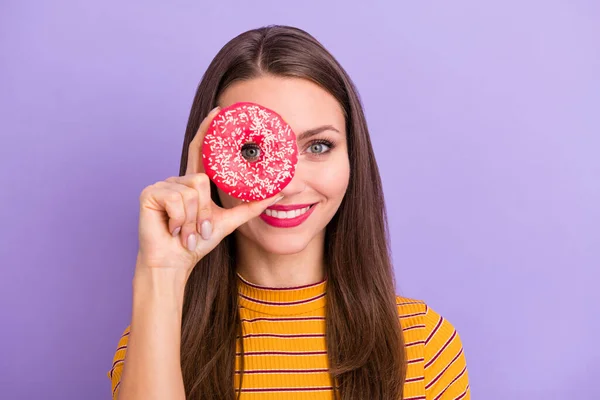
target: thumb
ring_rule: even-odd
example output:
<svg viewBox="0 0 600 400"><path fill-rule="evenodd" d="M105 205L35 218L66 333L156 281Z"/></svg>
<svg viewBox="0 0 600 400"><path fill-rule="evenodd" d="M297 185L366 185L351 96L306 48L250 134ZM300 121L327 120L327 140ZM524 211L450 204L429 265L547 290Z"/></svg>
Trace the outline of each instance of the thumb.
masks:
<svg viewBox="0 0 600 400"><path fill-rule="evenodd" d="M263 200L243 203L233 208L226 210L226 218L224 218L224 225L223 227L227 234L229 234L242 225L254 218L258 216L269 207L283 199L284 195L275 195L277 196Z"/></svg>

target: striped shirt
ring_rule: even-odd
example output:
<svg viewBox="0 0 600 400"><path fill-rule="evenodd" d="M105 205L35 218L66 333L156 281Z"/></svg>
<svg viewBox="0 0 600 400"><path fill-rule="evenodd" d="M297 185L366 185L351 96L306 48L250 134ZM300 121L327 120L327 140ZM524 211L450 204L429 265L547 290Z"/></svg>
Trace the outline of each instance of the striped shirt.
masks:
<svg viewBox="0 0 600 400"><path fill-rule="evenodd" d="M333 400L333 388L329 372L325 336L325 323L326 281L306 286L290 288L269 288L255 285L245 280L240 276L238 281L240 312L244 350L244 372L241 398L245 400L306 399ZM397 297L398 313L404 336L408 362L404 393L404 400L471 399L465 357L459 336L451 324L421 301ZM122 335L108 375L112 383L113 400L117 398L122 370L126 354L129 331L129 326ZM236 359L235 388L239 382L240 354L241 346L238 338Z"/></svg>

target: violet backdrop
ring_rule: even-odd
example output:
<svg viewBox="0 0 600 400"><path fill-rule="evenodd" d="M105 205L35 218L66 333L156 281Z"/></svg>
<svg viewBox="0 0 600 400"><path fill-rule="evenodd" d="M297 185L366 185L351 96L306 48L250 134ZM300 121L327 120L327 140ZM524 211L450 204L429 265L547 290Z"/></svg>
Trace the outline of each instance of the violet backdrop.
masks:
<svg viewBox="0 0 600 400"><path fill-rule="evenodd" d="M592 0L407 2L284 1L222 2L178 1L2 1L0 5L0 167L0 217L3 222L0 244L0 398L5 399L108 399L111 387L106 376L119 336L130 319L132 274L136 253L138 196L144 186L177 174L183 133L195 88L210 60L227 40L248 29L274 23L296 25L312 33L335 55L356 82L363 100L385 188L399 293L426 301L458 328L464 344L474 399L599 399L600 347L600 296L598 292L600 252L600 3Z"/></svg>

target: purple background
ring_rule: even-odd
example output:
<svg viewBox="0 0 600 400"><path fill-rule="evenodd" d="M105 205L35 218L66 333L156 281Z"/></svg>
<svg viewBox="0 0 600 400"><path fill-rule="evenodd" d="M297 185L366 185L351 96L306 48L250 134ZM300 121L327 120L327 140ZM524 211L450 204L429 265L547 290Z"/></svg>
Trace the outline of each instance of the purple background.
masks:
<svg viewBox="0 0 600 400"><path fill-rule="evenodd" d="M2 399L108 399L110 390L107 375L119 336L129 321L132 271L136 254L138 196L144 186L177 174L183 134L194 90L210 60L227 40L247 29L273 23L294 24L312 33L328 47L354 78L364 102L388 201L395 266L402 294L423 299L455 324L464 341L474 398L490 400L600 398L597 380L600 372L598 268L600 264L600 4L596 1L510 1L396 2L380 3L252 1L217 2L191 1L94 1L2 1L0 7L1 66L0 71L0 218L3 223L0 244L0 390Z"/></svg>

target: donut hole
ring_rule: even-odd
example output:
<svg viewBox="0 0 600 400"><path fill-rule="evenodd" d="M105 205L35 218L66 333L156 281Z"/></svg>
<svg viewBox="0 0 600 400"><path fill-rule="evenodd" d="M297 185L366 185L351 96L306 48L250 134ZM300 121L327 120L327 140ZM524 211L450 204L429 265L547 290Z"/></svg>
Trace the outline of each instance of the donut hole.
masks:
<svg viewBox="0 0 600 400"><path fill-rule="evenodd" d="M249 162L254 162L258 160L261 155L262 152L260 147L256 143L250 142L245 144L244 144L241 149L241 154L244 159Z"/></svg>

